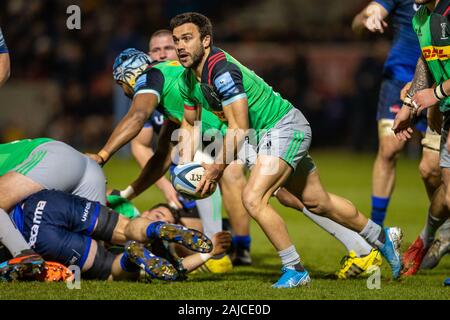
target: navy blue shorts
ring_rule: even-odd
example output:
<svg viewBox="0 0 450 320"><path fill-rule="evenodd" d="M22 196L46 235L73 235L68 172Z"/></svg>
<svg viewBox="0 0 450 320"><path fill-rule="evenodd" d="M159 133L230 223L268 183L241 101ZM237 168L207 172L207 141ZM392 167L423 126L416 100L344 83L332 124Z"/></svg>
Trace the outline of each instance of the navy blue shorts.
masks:
<svg viewBox="0 0 450 320"><path fill-rule="evenodd" d="M23 202L23 206L17 205L12 216L13 219L19 229L32 248L46 260L59 262L65 265L77 265L82 268L87 258L90 248L92 240L91 235L97 221L101 206L98 202L94 202L77 196L54 190L44 190L32 195Z"/></svg>
<svg viewBox="0 0 450 320"><path fill-rule="evenodd" d="M163 114L157 110L155 110L150 116L148 120L145 122L144 127L145 128L153 128L154 131L159 134L160 131L163 125L165 124L166 120Z"/></svg>
<svg viewBox="0 0 450 320"><path fill-rule="evenodd" d="M400 99L400 94L401 90L406 84L406 82L394 79L384 78L381 85L378 103L377 114L376 120L389 119L393 120L400 109L402 105L402 101ZM418 119L415 125L416 129L425 134L427 126L427 120L426 115L421 115Z"/></svg>

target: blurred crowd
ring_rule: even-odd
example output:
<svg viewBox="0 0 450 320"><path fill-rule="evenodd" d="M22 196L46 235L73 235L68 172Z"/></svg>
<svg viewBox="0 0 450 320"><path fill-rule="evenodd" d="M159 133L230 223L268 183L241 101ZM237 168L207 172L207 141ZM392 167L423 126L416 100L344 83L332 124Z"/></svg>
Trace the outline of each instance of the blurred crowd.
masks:
<svg viewBox="0 0 450 320"><path fill-rule="evenodd" d="M37 1L15 0L2 0L0 4L0 24L11 53L12 65L12 80L31 81L52 80L59 86L58 106L41 134L64 141L82 150L93 150L106 140L118 116L114 117L114 83L112 79L112 63L116 55L125 48L134 47L146 51L150 34L158 29L167 28L170 17L185 11L199 11L209 16L214 23L215 42L254 70L280 93L303 111L313 126L313 146L347 146L359 151L376 150L376 105L383 64L389 45L389 36L375 42L372 38L356 39L350 28L352 16L368 2L360 0L322 1L320 10L310 1L243 1L187 0L82 0L41 0ZM68 30L66 26L66 7L74 4L81 7L81 30ZM270 62L261 57L261 44L269 51Z"/></svg>

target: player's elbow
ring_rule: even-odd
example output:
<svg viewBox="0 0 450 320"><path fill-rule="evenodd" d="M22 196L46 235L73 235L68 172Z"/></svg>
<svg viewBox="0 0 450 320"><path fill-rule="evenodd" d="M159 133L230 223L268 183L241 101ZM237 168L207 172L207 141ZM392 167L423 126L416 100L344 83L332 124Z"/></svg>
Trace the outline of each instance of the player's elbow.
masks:
<svg viewBox="0 0 450 320"><path fill-rule="evenodd" d="M131 121L136 128L142 129L149 116L149 115L147 112L139 110L135 110L131 115Z"/></svg>

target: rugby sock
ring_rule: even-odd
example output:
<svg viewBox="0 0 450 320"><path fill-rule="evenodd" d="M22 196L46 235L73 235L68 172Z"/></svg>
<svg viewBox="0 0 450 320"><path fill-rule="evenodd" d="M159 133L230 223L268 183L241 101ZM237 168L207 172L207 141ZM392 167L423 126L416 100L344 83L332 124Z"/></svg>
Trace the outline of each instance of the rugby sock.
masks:
<svg viewBox="0 0 450 320"><path fill-rule="evenodd" d="M211 239L214 234L218 232L222 231L222 199L219 187L217 187L215 192L209 197L201 200L197 200L197 206L199 214L200 215L203 227L203 233Z"/></svg>
<svg viewBox="0 0 450 320"><path fill-rule="evenodd" d="M300 257L296 250L294 245L292 245L284 250L278 251L278 253L282 261L282 265L286 267L287 268L294 269L298 271L304 271L304 268L300 261Z"/></svg>
<svg viewBox="0 0 450 320"><path fill-rule="evenodd" d="M385 198L381 197L377 197L372 195L372 206L371 219L377 224L381 226L383 226L386 215L387 208L390 200L390 197Z"/></svg>
<svg viewBox="0 0 450 320"><path fill-rule="evenodd" d="M420 235L421 239L423 240L425 248L426 247L428 247L434 239L436 231L447 219L445 218L439 218L432 216L430 212L429 213L427 219L426 224Z"/></svg>
<svg viewBox="0 0 450 320"><path fill-rule="evenodd" d="M342 243L346 248L348 252L352 250L355 252L358 257L364 256L370 253L373 247L357 233L343 226L328 218L317 215L311 212L305 207L303 210L304 214L318 225Z"/></svg>
<svg viewBox="0 0 450 320"><path fill-rule="evenodd" d="M365 239L366 239L368 243L373 245L378 248L382 247L384 245L386 236L384 231L382 227L371 220L369 219L367 224L364 228L359 234Z"/></svg>
<svg viewBox="0 0 450 320"><path fill-rule="evenodd" d="M146 234L148 239L154 239L158 237L159 230L160 226L164 225L165 223L166 222L158 221L156 222L154 222L149 225L146 230Z"/></svg>
<svg viewBox="0 0 450 320"><path fill-rule="evenodd" d="M140 269L140 267L133 262L131 260L126 252L124 252L120 260L120 266L123 271L128 272L138 272Z"/></svg>
<svg viewBox="0 0 450 320"><path fill-rule="evenodd" d="M8 214L2 209L0 209L0 242L4 244L4 245L10 252L14 257L20 255L22 251L31 249L27 242L25 240L22 235L12 222Z"/></svg>
<svg viewBox="0 0 450 320"><path fill-rule="evenodd" d="M235 248L242 248L250 251L251 237L250 235L241 236L237 236L237 235L232 237L232 246Z"/></svg>

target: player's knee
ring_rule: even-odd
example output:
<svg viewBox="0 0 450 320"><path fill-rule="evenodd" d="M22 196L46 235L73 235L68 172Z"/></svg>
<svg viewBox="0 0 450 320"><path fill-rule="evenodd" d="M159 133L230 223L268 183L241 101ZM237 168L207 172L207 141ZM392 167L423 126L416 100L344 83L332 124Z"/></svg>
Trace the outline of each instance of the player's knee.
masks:
<svg viewBox="0 0 450 320"><path fill-rule="evenodd" d="M305 207L311 212L318 215L323 216L327 216L328 214L328 201L325 197L321 196L307 196L302 199L302 201Z"/></svg>
<svg viewBox="0 0 450 320"><path fill-rule="evenodd" d="M429 161L422 159L422 160L419 165L419 168L420 174L423 180L428 181L433 180L439 178L441 174L439 165L435 165Z"/></svg>
<svg viewBox="0 0 450 320"><path fill-rule="evenodd" d="M388 162L392 162L396 161L397 158L402 149L402 148L394 143L380 143L380 145L378 151L378 157L382 159L383 161Z"/></svg>
<svg viewBox="0 0 450 320"><path fill-rule="evenodd" d="M254 218L256 218L261 211L261 210L263 203L262 198L254 192L249 188L245 188L242 195L242 199L244 206L250 215Z"/></svg>

